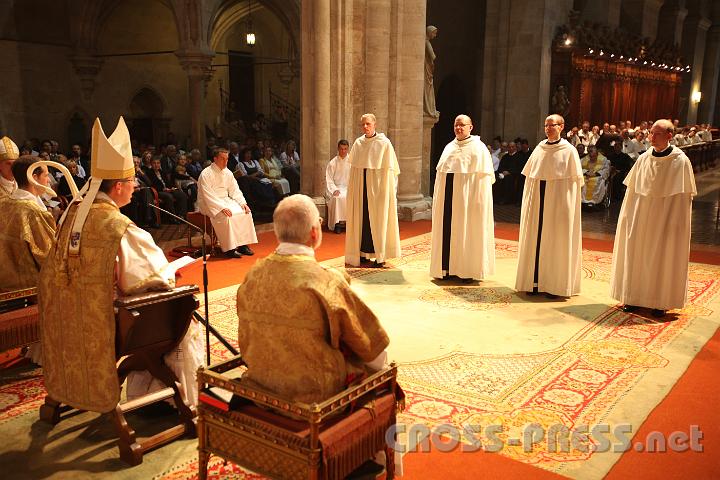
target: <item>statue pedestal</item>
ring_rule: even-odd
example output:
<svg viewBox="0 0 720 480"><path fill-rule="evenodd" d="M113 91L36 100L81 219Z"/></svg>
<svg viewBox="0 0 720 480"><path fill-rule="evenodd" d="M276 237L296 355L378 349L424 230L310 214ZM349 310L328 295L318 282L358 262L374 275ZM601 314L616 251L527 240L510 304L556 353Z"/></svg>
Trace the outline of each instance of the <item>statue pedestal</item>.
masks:
<svg viewBox="0 0 720 480"><path fill-rule="evenodd" d="M439 116L434 116L424 115L423 120L423 144L422 155L421 178L421 193L425 196L431 196L432 192L430 192L430 167L431 163L430 159L432 148L432 130L434 126L439 120Z"/></svg>
<svg viewBox="0 0 720 480"><path fill-rule="evenodd" d="M398 216L399 220L404 221L431 220L432 216L432 198L419 195L417 199L403 199L398 196Z"/></svg>

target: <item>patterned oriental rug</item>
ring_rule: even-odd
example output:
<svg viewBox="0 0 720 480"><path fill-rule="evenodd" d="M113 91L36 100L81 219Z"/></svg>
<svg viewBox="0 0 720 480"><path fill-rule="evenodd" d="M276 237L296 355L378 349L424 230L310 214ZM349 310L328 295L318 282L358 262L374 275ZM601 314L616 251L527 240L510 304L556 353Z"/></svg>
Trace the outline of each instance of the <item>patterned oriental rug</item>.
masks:
<svg viewBox="0 0 720 480"><path fill-rule="evenodd" d="M588 479L603 478L625 449L658 446L649 441L630 445L630 440L653 408L665 397L692 359L720 325L720 266L691 263L688 306L658 321L642 310L637 316L622 312L608 295L611 254L584 250L582 294L570 299L553 300L516 293L513 288L517 261L517 242L496 239L496 274L481 283L439 282L428 278L430 239L429 233L403 241L403 258L388 262L385 269L348 269L355 290L375 310L390 335L389 357L400 365L400 381L407 395L406 408L399 418L400 430L420 432L420 436L403 433L399 441L406 450L437 451L452 449L483 454L479 447L567 477ZM53 431L37 422L37 410L44 396L40 370L31 370L0 386L0 429L18 439L17 444L0 446L0 463L62 447L69 462L81 461L62 467L69 476L96 472L92 477L110 474L122 478L196 479L196 440L179 441L146 455L145 464L132 469L123 468L113 447L111 431L103 434L105 448L100 450L92 435L71 433L98 423L90 414L84 414L70 426L59 424ZM236 340L235 287L209 292L212 323L227 339ZM263 478L213 457L210 478ZM215 361L230 354L216 341L211 347ZM344 268L342 257L324 263L329 266ZM50 446L39 443L36 435L53 440ZM423 433L432 433L433 442L422 441ZM104 471L86 467L90 464L104 465Z"/></svg>

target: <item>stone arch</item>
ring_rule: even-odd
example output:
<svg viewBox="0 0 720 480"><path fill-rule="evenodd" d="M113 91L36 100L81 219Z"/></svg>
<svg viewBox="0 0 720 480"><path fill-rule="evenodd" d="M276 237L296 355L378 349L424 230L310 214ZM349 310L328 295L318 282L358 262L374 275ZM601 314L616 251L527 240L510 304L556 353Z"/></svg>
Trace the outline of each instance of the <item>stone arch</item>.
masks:
<svg viewBox="0 0 720 480"><path fill-rule="evenodd" d="M219 41L233 25L243 20L250 12L248 0L224 0L219 3L209 23L208 39L210 47L214 49ZM253 0L252 12L264 7L278 17L286 30L291 33L292 47L296 57L300 59L300 36L301 32L300 11L300 5L298 0Z"/></svg>
<svg viewBox="0 0 720 480"><path fill-rule="evenodd" d="M65 147L68 152L73 144L80 144L84 152L89 152L89 145L93 120L81 106L75 106L67 114L65 123L66 127L66 138L67 144Z"/></svg>
<svg viewBox="0 0 720 480"><path fill-rule="evenodd" d="M161 95L152 86L143 86L136 91L130 98L127 109L127 121L131 135L131 139L141 143L158 144L166 141L169 130L170 119L165 116L167 108L167 103Z"/></svg>

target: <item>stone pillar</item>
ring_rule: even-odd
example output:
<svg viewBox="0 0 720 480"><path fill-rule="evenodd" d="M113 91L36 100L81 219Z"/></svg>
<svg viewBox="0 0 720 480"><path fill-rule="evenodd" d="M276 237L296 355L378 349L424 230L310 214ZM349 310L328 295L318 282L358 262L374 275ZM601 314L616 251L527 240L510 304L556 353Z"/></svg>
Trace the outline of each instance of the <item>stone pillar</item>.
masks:
<svg viewBox="0 0 720 480"><path fill-rule="evenodd" d="M81 83L81 90L83 95L83 99L87 101L91 99L95 86L95 80L101 68L103 61L88 52L77 52L70 57L70 60Z"/></svg>
<svg viewBox="0 0 720 480"><path fill-rule="evenodd" d="M702 97L699 105L698 122L713 124L718 120L715 116L714 113L718 95L718 83L720 75L720 23L716 23L709 29L707 33L701 85L701 89Z"/></svg>
<svg viewBox="0 0 720 480"><path fill-rule="evenodd" d="M643 37L649 37L651 42L655 40L657 34L660 9L665 0L623 0L622 5L622 13L620 23L625 29L639 33Z"/></svg>
<svg viewBox="0 0 720 480"><path fill-rule="evenodd" d="M704 68L704 62L707 32L711 24L710 20L702 16L700 12L693 12L693 16L687 18L684 27L683 41L681 48L684 58L690 62L691 68L690 78L685 80L681 88L680 98L687 100L686 109L687 113L684 124L693 124L697 123L698 110L698 104L693 102L691 97L693 91L700 91Z"/></svg>
<svg viewBox="0 0 720 480"><path fill-rule="evenodd" d="M422 157L421 180L421 193L425 196L432 196L432 192L430 190L430 175L432 143L432 131L439 118L426 115L423 116L423 146Z"/></svg>
<svg viewBox="0 0 720 480"><path fill-rule="evenodd" d="M679 0L672 1L663 6L658 23L657 38L675 45L680 45L682 40L683 27L688 11L684 6L679 3Z"/></svg>
<svg viewBox="0 0 720 480"><path fill-rule="evenodd" d="M398 38L394 38L396 34L391 23L392 0L367 0L365 28L365 41L364 58L365 62L364 95L364 104L367 112L373 113L377 119L377 127L378 131L389 133L389 90L390 58L391 44ZM391 138L392 142L397 139ZM359 124L359 117L356 122Z"/></svg>
<svg viewBox="0 0 720 480"><path fill-rule="evenodd" d="M557 26L568 23L568 13L573 5L572 0L559 0L554 3L538 2L531 0L514 0L512 5L514 29L507 28L510 17L506 3L499 0L487 0L485 23L486 27L484 48L482 109L480 118L472 118L477 129L473 132L486 140L496 135L512 138L519 136L527 137L531 144L543 138L543 122L547 114L550 95L550 71L552 60L552 43ZM522 58L522 68L510 59ZM522 115L506 115L505 112L523 112Z"/></svg>
<svg viewBox="0 0 720 480"><path fill-rule="evenodd" d="M606 24L616 29L620 24L621 6L623 0L607 0L604 2L593 1L587 2L582 12L582 19L602 24Z"/></svg>
<svg viewBox="0 0 720 480"><path fill-rule="evenodd" d="M190 116L190 135L192 148L204 148L206 144L205 127L206 123L205 112L205 83L208 77L212 60L214 55L200 51L180 51L176 53L182 67L186 72L188 76L189 106Z"/></svg>

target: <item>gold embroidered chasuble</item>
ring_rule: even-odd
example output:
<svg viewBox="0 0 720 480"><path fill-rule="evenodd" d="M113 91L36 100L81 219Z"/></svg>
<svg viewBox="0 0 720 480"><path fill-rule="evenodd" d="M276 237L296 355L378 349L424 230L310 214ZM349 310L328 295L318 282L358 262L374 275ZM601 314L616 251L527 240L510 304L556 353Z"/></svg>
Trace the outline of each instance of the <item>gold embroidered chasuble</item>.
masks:
<svg viewBox="0 0 720 480"><path fill-rule="evenodd" d="M0 224L0 264L4 270L0 278L0 291L6 291L36 287L41 267L47 257L54 242L55 230L55 222L52 216L47 210L43 210L35 201L14 199L7 195L0 200L0 209L3 213L3 220Z"/></svg>
<svg viewBox="0 0 720 480"><path fill-rule="evenodd" d="M365 303L351 290L347 278L335 271L326 270L314 258L304 255L280 255L275 253L256 263L237 292L237 306L239 322L238 344L248 367L243 379L291 400L309 403L322 401L341 391L345 386L348 375L364 372L363 364L376 358L389 344L388 336L376 317ZM268 298L267 291L278 292L276 297Z"/></svg>
<svg viewBox="0 0 720 480"><path fill-rule="evenodd" d="M41 338L43 345L45 386L50 396L57 401L81 409L99 412L108 412L116 406L120 398L120 391L115 360L114 270L121 239L131 221L113 204L108 201L97 199L91 208L82 231L81 249L78 256L70 256L68 250L73 222L77 211L77 204L72 205L59 233L57 242L41 272L38 290L40 312Z"/></svg>

